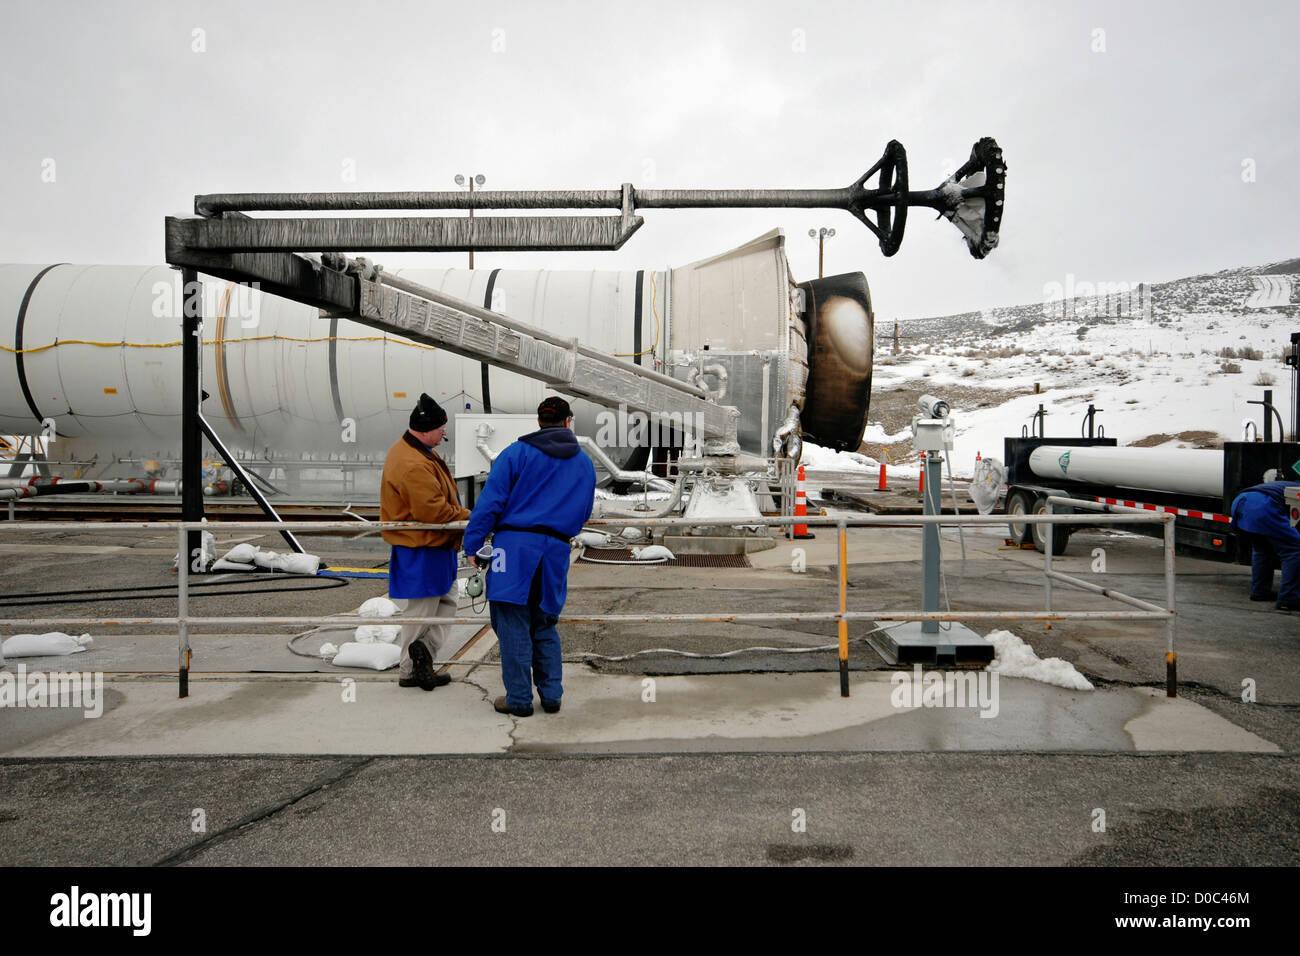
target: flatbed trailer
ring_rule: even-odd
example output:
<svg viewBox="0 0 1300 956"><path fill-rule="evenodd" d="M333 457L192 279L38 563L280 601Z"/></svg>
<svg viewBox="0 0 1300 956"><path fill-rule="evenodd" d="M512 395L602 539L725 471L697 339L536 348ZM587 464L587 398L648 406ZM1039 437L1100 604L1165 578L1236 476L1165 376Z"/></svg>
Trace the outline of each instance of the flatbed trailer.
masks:
<svg viewBox="0 0 1300 956"><path fill-rule="evenodd" d="M1007 490L1004 509L1008 516L1012 539L1019 543L1032 543L1040 553L1046 549L1046 527L1016 520L1017 516L1046 513L1048 496L1060 496L1175 514L1176 553L1231 562L1250 563L1250 547L1230 524L1232 500L1243 490L1264 481L1265 472L1275 468L1283 478L1300 477L1300 444L1293 442L1226 442L1223 451L1223 496L1184 494L1038 476L1030 466L1030 454L1041 446L1090 447L1117 447L1114 438L1009 437L1004 439ZM1074 526L1057 524L1053 530L1053 554L1065 554ZM1157 537L1162 533L1158 525L1139 524L1113 526L1138 534Z"/></svg>

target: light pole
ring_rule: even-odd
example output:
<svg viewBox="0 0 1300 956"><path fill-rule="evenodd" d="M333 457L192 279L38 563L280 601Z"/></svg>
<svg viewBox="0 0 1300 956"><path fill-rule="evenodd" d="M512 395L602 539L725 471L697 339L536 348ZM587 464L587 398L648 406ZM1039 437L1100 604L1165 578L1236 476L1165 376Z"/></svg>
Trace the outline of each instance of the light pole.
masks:
<svg viewBox="0 0 1300 956"><path fill-rule="evenodd" d="M835 235L835 229L831 228L821 227L820 230L814 229L809 230L809 236L818 240L819 254L819 278L824 277L824 243L826 239Z"/></svg>
<svg viewBox="0 0 1300 956"><path fill-rule="evenodd" d="M469 192L473 193L476 184L480 186L485 183L485 177L481 174L476 174L470 177L460 174L455 175L455 183L459 186L463 186L468 185ZM474 269L474 253L472 249L469 250L469 268ZM469 210L469 217L472 221L474 214L472 205Z"/></svg>

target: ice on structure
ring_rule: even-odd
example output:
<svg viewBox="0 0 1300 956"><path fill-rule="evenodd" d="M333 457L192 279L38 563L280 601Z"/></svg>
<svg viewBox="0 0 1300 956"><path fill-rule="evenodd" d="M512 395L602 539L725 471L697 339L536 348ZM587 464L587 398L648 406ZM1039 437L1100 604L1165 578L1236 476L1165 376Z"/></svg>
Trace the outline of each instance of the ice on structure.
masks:
<svg viewBox="0 0 1300 956"><path fill-rule="evenodd" d="M390 669L398 664L401 656L401 648L395 644L381 643L364 644L353 642L343 644L332 661L334 666L367 668L377 670Z"/></svg>
<svg viewBox="0 0 1300 956"><path fill-rule="evenodd" d="M400 611L399 607L390 599L386 597L380 596L369 599L362 604L357 612L358 616L367 617L391 617L397 615Z"/></svg>
<svg viewBox="0 0 1300 956"><path fill-rule="evenodd" d="M1072 664L1059 658L1040 659L1029 645L1009 631L999 630L986 635L986 639L995 646L995 660L988 665L988 670L995 670L1003 677L1021 677L1075 690L1093 690L1093 686Z"/></svg>
<svg viewBox="0 0 1300 956"><path fill-rule="evenodd" d="M84 651L94 641L90 634L75 636L60 632L46 632L39 634L23 634L15 635L3 641L3 649L0 653L0 659L9 658L56 656L65 656Z"/></svg>
<svg viewBox="0 0 1300 956"><path fill-rule="evenodd" d="M356 628L355 641L361 644L384 643L392 643L397 640L401 630L401 625L361 625Z"/></svg>
<svg viewBox="0 0 1300 956"><path fill-rule="evenodd" d="M320 646L318 653L321 658L328 659L333 657L338 654L339 649L335 644L327 642Z"/></svg>

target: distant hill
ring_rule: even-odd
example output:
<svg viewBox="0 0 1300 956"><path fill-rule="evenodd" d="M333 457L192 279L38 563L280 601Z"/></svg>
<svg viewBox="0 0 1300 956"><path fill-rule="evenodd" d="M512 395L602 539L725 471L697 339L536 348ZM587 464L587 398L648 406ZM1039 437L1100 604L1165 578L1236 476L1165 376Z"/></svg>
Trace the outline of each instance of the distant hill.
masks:
<svg viewBox="0 0 1300 956"><path fill-rule="evenodd" d="M1044 301L964 313L899 321L900 335L908 342L956 342L972 338L993 339L1015 336L1051 322L1076 321L1080 327L1117 324L1140 317L1164 327L1190 316L1226 316L1248 312L1300 319L1300 257L1255 267L1241 267L1133 288L1117 282L1108 288L1098 288L1081 280L1058 285ZM892 333L892 325L877 327L877 346L885 348Z"/></svg>

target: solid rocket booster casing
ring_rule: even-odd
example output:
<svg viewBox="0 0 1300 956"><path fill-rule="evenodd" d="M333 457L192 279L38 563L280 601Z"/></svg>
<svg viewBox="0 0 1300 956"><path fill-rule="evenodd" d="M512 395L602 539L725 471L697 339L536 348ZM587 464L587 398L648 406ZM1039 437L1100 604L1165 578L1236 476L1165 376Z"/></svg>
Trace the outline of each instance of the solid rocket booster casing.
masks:
<svg viewBox="0 0 1300 956"><path fill-rule="evenodd" d="M478 305L705 387L719 403L741 409L740 443L746 453L772 455L772 436L795 405L816 428L816 441L856 449L865 425L872 350L869 292L861 275L844 277L817 296L795 285L786 260L783 235L777 230L720 256L672 269L607 271L416 269L396 274ZM421 391L435 397L449 412L483 412L485 379L493 412L531 413L551 389L542 383L479 362L345 320L323 317L313 308L221 280L204 279L202 364L203 413L236 456L330 462L379 459L402 431ZM181 273L166 266L0 265L0 399L0 434L50 434L49 458L177 458L180 451ZM605 410L590 402L574 402L576 432L597 436ZM809 325L827 306L820 340L809 339ZM606 448L621 465L633 449Z"/></svg>

